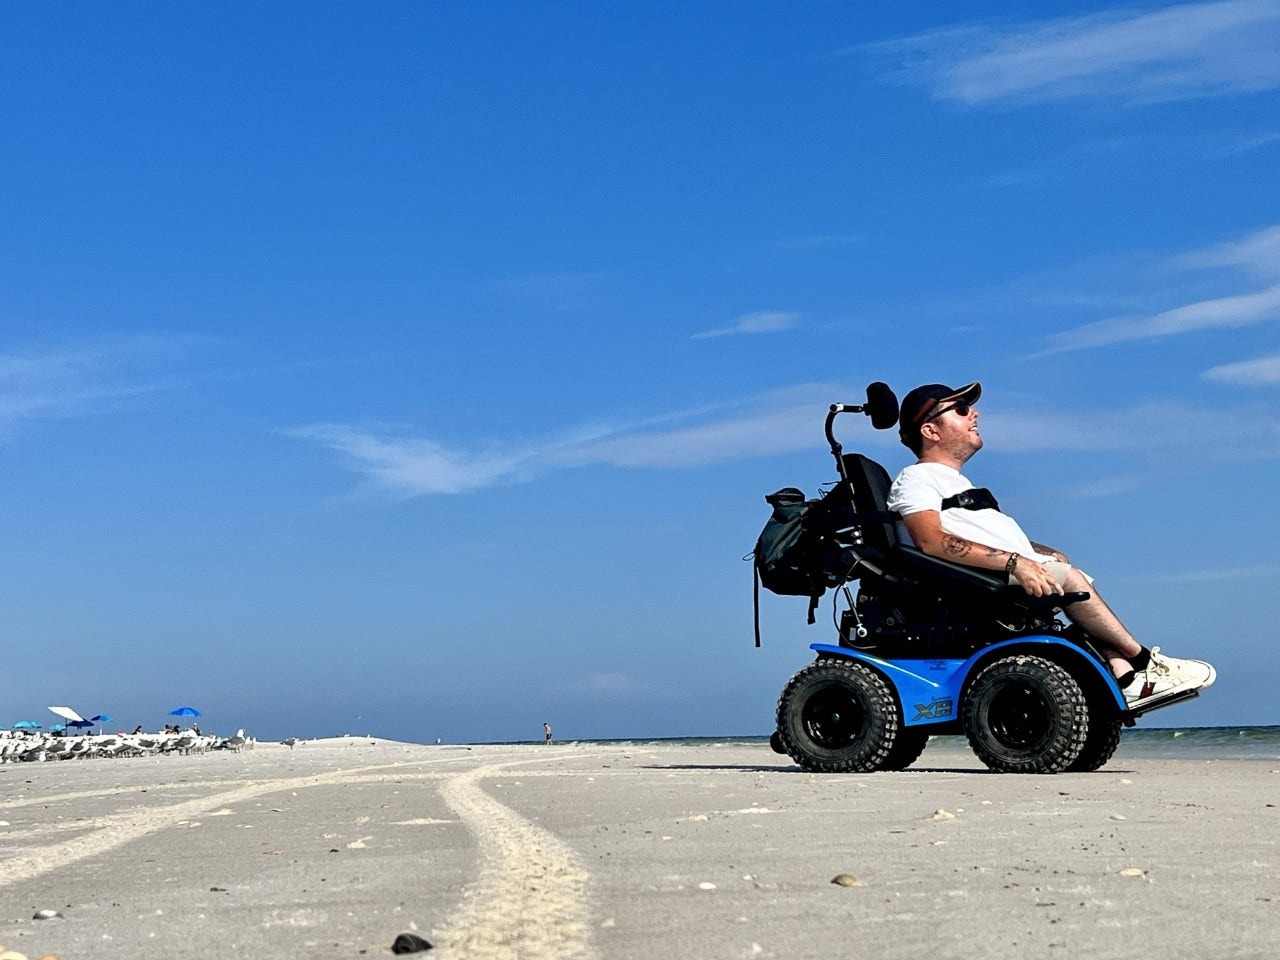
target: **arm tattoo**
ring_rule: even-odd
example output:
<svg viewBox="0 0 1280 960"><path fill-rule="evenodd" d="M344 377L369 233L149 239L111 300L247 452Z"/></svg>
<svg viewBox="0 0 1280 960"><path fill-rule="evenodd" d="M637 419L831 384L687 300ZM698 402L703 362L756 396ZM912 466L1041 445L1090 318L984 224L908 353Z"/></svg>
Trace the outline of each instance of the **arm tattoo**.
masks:
<svg viewBox="0 0 1280 960"><path fill-rule="evenodd" d="M1065 560L1065 555L1054 548L1031 540L1031 547L1039 553L1051 556L1060 560Z"/></svg>
<svg viewBox="0 0 1280 960"><path fill-rule="evenodd" d="M1005 552L992 547L988 547L986 555L989 558L995 558L1004 555Z"/></svg>
<svg viewBox="0 0 1280 960"><path fill-rule="evenodd" d="M970 542L964 539L951 535L946 535L943 539L942 544L944 551L948 556L957 558L966 556L970 551L972 546Z"/></svg>

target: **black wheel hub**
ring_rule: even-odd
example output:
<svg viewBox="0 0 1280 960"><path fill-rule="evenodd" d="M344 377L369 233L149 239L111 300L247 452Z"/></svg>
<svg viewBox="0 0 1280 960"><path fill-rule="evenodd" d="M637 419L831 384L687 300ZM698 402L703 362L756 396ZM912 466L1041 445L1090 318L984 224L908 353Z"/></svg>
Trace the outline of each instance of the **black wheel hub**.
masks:
<svg viewBox="0 0 1280 960"><path fill-rule="evenodd" d="M1017 682L1007 685L992 697L988 717L988 726L993 736L1004 746L1017 750L1029 749L1042 742L1051 730L1050 716L1052 711L1041 693L1029 684Z"/></svg>
<svg viewBox="0 0 1280 960"><path fill-rule="evenodd" d="M863 706L843 687L833 687L815 692L804 704L801 717L805 733L815 745L823 749L838 750L857 742L864 731L866 721Z"/></svg>

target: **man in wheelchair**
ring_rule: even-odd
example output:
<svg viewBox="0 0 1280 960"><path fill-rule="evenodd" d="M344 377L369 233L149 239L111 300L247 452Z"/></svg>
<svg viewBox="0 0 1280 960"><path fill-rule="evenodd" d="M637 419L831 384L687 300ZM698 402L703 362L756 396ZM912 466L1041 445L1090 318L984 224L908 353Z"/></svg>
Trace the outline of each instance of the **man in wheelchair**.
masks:
<svg viewBox="0 0 1280 960"><path fill-rule="evenodd" d="M1131 709L1156 698L1207 687L1217 678L1213 666L1201 661L1172 658L1139 643L1100 596L1091 578L1071 565L1061 552L1031 541L1013 518L1001 512L995 498L985 489L976 489L960 470L983 445L976 407L982 388L976 381L958 389L939 384L921 385L907 394L900 405L899 430L901 440L919 459L901 471L889 491L887 507L899 515L899 538L931 556L1001 574L1034 597L1087 593L1087 598L1063 604L1065 616L1086 632L1107 662Z"/></svg>

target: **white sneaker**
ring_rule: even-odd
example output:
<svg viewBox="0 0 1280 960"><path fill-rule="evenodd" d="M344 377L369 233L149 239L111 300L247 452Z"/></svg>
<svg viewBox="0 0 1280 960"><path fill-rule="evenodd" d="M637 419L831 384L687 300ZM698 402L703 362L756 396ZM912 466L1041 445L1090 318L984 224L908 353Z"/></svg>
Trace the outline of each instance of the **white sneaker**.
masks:
<svg viewBox="0 0 1280 960"><path fill-rule="evenodd" d="M1204 689L1213 684L1216 678L1216 669L1205 661L1174 658L1161 654L1158 647L1152 647L1150 654L1150 661L1145 670L1139 671L1132 682L1123 690L1127 703L1132 706L1144 701L1188 690Z"/></svg>

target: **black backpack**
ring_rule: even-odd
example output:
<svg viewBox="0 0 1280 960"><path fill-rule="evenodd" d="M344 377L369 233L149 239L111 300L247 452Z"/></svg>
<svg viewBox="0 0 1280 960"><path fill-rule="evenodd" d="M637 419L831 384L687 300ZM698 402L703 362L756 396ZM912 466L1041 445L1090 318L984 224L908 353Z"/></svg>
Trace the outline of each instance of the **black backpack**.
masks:
<svg viewBox="0 0 1280 960"><path fill-rule="evenodd" d="M845 581L840 571L843 551L830 539L830 535L852 520L852 509L835 495L810 500L797 488L787 487L765 497L774 511L760 533L753 554L756 646L760 646L759 615L759 586L778 595L810 597L808 623L814 623L817 604L827 587Z"/></svg>
<svg viewBox="0 0 1280 960"><path fill-rule="evenodd" d="M818 501L807 500L803 492L797 488L786 487L764 498L774 510L760 534L752 555L758 580L764 588L780 595L809 596L813 594L812 577L805 561L806 517Z"/></svg>

